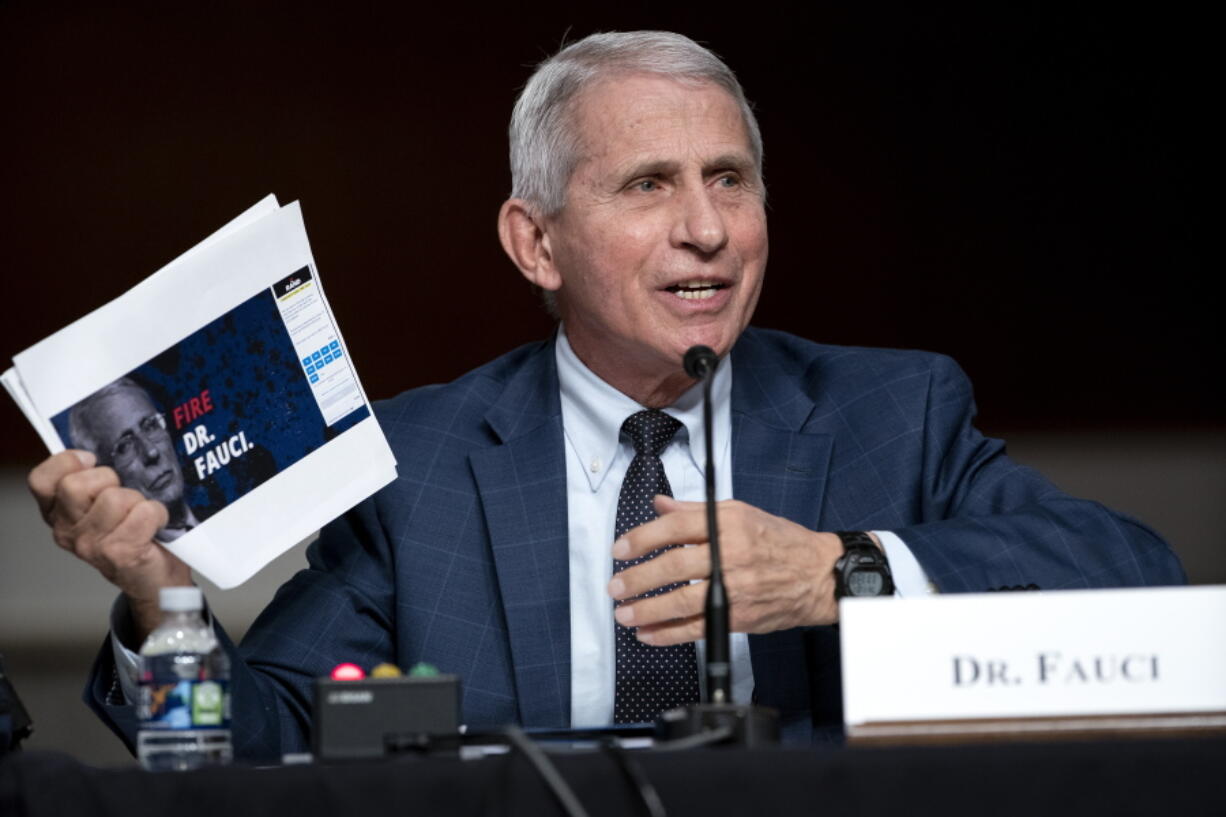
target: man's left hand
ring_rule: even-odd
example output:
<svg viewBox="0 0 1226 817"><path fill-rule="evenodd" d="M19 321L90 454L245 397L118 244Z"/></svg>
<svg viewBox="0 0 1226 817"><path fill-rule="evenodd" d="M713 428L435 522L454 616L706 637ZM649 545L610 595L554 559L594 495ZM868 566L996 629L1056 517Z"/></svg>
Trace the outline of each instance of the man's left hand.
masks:
<svg viewBox="0 0 1226 817"><path fill-rule="evenodd" d="M837 535L812 531L737 500L717 502L721 557L733 631L760 633L800 626L830 624L838 618L833 567L845 549ZM632 599L652 589L681 581L685 586L657 596L621 603L614 614L621 625L638 627L637 637L646 644L665 645L696 640L705 636L703 613L708 583L690 581L711 575L705 502L681 502L662 495L654 499L659 517L628 532L614 544L613 557L623 560L636 558L668 545L685 544L615 574L608 588L613 599Z"/></svg>

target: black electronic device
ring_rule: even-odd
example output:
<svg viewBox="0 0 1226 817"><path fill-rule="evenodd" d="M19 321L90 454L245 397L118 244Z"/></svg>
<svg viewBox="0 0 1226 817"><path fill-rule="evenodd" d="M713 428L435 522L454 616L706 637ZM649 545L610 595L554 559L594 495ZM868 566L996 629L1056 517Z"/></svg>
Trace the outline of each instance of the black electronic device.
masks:
<svg viewBox="0 0 1226 817"><path fill-rule="evenodd" d="M329 761L379 758L414 745L430 747L443 738L455 739L460 727L460 683L457 675L434 675L348 680L316 679L312 735L312 751L317 760Z"/></svg>
<svg viewBox="0 0 1226 817"><path fill-rule="evenodd" d="M29 737L33 731L32 721L4 670L3 657L0 654L0 756L18 749L22 741Z"/></svg>

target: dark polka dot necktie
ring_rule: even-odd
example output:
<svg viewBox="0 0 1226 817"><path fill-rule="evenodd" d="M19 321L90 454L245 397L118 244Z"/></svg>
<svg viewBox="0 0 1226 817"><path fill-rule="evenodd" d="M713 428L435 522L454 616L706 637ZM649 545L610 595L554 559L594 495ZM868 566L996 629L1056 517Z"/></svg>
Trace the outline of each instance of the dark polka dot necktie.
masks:
<svg viewBox="0 0 1226 817"><path fill-rule="evenodd" d="M614 723L639 723L653 721L662 711L699 700L699 688L695 648L693 642L665 647L646 646L635 637L635 629L615 624L616 670ZM622 485L618 503L615 527L615 538L657 516L653 504L653 497L658 494L673 495L659 456L681 426L679 421L657 410L643 410L632 415L624 422L621 430L633 443L635 452ZM666 549L661 549L640 558L623 561L614 559L614 573L655 557ZM641 597L658 595L681 586L678 582L650 591Z"/></svg>

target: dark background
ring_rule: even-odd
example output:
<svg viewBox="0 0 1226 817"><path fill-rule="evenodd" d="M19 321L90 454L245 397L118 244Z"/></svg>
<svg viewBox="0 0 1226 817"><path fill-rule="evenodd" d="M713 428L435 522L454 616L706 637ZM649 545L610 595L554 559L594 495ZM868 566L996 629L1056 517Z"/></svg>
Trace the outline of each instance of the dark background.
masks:
<svg viewBox="0 0 1226 817"><path fill-rule="evenodd" d="M323 10L292 4L165 4L116 6L0 3L1 191L5 306L0 353L11 356L137 283L271 190L285 203L301 198L318 268L370 397L378 399L412 386L449 379L515 345L545 336L551 324L498 246L494 217L509 188L505 128L515 95L536 63L562 43L598 30L656 27L686 32L726 57L756 104L765 140L773 259L756 322L828 342L932 349L957 357L976 383L983 427L992 430L1220 430L1221 329L1207 261L1209 116L1221 94L1208 78L1210 23L1163 6L1135 12L1021 4L1002 9L917 11L877 5L796 13L744 6L625 3L593 10L536 3L489 13L470 5L426 9L358 3ZM31 464L44 453L13 404L3 399L1 463Z"/></svg>

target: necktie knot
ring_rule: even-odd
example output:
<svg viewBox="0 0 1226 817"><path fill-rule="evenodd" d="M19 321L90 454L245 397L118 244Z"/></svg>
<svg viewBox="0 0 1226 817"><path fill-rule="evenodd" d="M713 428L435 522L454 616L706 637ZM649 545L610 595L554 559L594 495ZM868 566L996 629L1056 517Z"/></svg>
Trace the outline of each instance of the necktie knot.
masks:
<svg viewBox="0 0 1226 817"><path fill-rule="evenodd" d="M656 409L645 409L629 416L624 422L621 429L631 440L637 455L657 457L669 443L682 425L678 420Z"/></svg>

